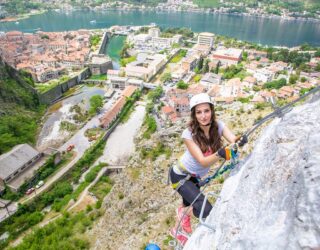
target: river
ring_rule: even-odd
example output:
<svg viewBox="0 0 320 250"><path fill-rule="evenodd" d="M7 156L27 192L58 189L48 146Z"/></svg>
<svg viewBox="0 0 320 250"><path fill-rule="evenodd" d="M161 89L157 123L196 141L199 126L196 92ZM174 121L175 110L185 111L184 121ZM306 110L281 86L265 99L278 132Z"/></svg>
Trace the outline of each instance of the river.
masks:
<svg viewBox="0 0 320 250"><path fill-rule="evenodd" d="M18 30L24 32L36 32L37 30L50 31L61 31L83 29L92 29L107 28L113 25L142 25L155 23L161 27L185 27L190 28L195 32L207 31L222 35L233 37L238 39L257 43L265 45L280 46L286 46L290 47L306 43L320 47L320 23L318 22L303 20L286 20L278 18L268 18L245 16L240 16L228 14L208 13L167 12L147 11L124 11L112 10L95 12L87 10L65 12L49 11L40 15L31 16L30 18L14 22L0 23L0 31L5 31Z"/></svg>

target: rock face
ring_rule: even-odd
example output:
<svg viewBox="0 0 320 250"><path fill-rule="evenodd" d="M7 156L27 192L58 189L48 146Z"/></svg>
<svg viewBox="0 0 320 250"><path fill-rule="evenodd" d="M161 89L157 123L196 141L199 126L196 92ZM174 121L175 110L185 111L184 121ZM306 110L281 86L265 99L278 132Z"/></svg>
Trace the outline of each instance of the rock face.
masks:
<svg viewBox="0 0 320 250"><path fill-rule="evenodd" d="M250 156L237 168L225 182L219 198L206 222L214 227L215 231L203 226L199 226L187 243L184 249L190 250L201 249L289 249L319 249L320 245L320 170L319 166L320 158L320 94L305 104L295 108L282 118L278 118L271 123L262 134Z"/></svg>

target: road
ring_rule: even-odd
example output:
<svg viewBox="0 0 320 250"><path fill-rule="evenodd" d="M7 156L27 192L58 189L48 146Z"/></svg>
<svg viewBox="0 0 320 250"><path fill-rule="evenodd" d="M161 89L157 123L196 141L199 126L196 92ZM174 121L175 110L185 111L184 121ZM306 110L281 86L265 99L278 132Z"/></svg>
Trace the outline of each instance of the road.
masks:
<svg viewBox="0 0 320 250"><path fill-rule="evenodd" d="M71 169L76 162L80 159L83 154L83 153L81 154L77 154L77 156L70 162L64 167L59 170L56 174L47 180L43 186L38 189L35 190L34 193L29 196L25 197L22 198L19 202L19 203L24 204L32 200L36 197L38 196L48 189L54 183L58 180Z"/></svg>
<svg viewBox="0 0 320 250"><path fill-rule="evenodd" d="M75 146L74 150L76 154L75 158L65 166L58 171L55 175L46 180L44 185L38 189L34 190L36 191L30 195L19 200L19 203L24 204L32 200L50 188L52 185L54 183L67 173L74 165L83 155L84 153L95 141L89 142L87 137L85 135L85 131L90 128L98 127L100 122L99 121L99 115L94 116L89 122L74 135L63 145L58 149L60 152L65 151L70 144L74 144ZM110 108L115 100L120 96L117 91L114 96L109 101L105 103L103 109L102 107L102 112L104 112Z"/></svg>

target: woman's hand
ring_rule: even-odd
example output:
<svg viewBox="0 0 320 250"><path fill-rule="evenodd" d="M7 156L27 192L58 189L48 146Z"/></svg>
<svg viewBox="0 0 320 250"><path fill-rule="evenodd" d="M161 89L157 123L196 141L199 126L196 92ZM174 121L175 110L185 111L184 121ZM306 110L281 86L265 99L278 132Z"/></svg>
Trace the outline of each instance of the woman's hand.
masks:
<svg viewBox="0 0 320 250"><path fill-rule="evenodd" d="M241 136L237 142L237 144L241 147L245 145L248 141L248 139L247 135L242 135L244 136Z"/></svg>
<svg viewBox="0 0 320 250"><path fill-rule="evenodd" d="M231 144L231 145L221 148L217 151L217 153L220 157L225 159L226 160L234 159L236 157L237 153L237 145L235 144Z"/></svg>

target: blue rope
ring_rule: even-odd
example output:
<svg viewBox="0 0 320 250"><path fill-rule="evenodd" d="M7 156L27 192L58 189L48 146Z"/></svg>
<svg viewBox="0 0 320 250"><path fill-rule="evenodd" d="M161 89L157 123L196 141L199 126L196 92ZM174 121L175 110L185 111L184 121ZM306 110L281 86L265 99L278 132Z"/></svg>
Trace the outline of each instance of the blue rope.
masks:
<svg viewBox="0 0 320 250"><path fill-rule="evenodd" d="M235 167L239 162L238 156L236 155L233 156L235 157L231 160L230 160L228 164L224 164L223 167L219 168L213 175L209 176L205 179L199 182L199 185L200 187L205 185L210 182L210 181L219 177L223 174L229 170L231 170L235 168Z"/></svg>

